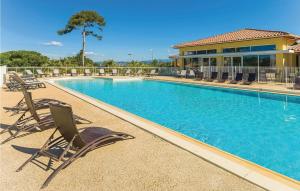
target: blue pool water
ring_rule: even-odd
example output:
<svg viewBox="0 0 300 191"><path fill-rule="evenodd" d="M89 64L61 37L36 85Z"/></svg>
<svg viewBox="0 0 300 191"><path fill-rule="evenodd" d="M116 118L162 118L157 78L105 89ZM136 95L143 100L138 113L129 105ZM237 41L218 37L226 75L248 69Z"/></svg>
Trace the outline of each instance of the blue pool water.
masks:
<svg viewBox="0 0 300 191"><path fill-rule="evenodd" d="M228 89L171 83L166 82L152 81L113 82L112 80L98 79L85 79L75 80L70 80L58 81L57 83L63 86L77 91L123 109L186 135L258 164L278 172L300 181L300 97Z"/></svg>

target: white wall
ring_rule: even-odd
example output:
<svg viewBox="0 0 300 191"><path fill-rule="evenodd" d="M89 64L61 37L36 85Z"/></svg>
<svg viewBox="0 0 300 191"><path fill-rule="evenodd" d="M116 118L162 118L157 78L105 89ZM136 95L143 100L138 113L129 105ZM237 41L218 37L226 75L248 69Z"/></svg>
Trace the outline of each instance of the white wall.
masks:
<svg viewBox="0 0 300 191"><path fill-rule="evenodd" d="M6 66L0 66L0 87L2 87L5 82L5 78L7 69Z"/></svg>

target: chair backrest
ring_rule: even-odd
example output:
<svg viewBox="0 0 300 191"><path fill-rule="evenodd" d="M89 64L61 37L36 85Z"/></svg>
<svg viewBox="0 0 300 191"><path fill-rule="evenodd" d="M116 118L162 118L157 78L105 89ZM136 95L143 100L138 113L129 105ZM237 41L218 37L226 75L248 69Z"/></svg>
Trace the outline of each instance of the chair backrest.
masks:
<svg viewBox="0 0 300 191"><path fill-rule="evenodd" d="M24 85L25 83L25 82L17 73L13 73L13 76L12 76L15 81L21 85Z"/></svg>
<svg viewBox="0 0 300 191"><path fill-rule="evenodd" d="M41 75L42 74L44 74L42 70L41 69L37 69L36 72Z"/></svg>
<svg viewBox="0 0 300 191"><path fill-rule="evenodd" d="M29 75L33 75L32 71L30 70L25 70L26 74Z"/></svg>
<svg viewBox="0 0 300 191"><path fill-rule="evenodd" d="M229 73L227 72L223 72L222 75L222 79L224 80L228 79Z"/></svg>
<svg viewBox="0 0 300 191"><path fill-rule="evenodd" d="M266 73L266 77L268 80L272 80L275 79L276 74L274 73Z"/></svg>
<svg viewBox="0 0 300 191"><path fill-rule="evenodd" d="M150 72L150 74L156 74L156 70L154 69L153 68Z"/></svg>
<svg viewBox="0 0 300 191"><path fill-rule="evenodd" d="M212 73L211 78L212 79L216 79L218 75L218 72L212 72L211 75Z"/></svg>
<svg viewBox="0 0 300 191"><path fill-rule="evenodd" d="M186 75L186 70L181 70L181 75Z"/></svg>
<svg viewBox="0 0 300 191"><path fill-rule="evenodd" d="M59 74L59 69L54 69L53 72L53 74Z"/></svg>
<svg viewBox="0 0 300 191"><path fill-rule="evenodd" d="M99 69L99 73L102 74L106 73L105 72L104 69L100 68L102 69Z"/></svg>
<svg viewBox="0 0 300 191"><path fill-rule="evenodd" d="M198 74L198 78L202 79L204 77L204 73L203 72L199 72Z"/></svg>
<svg viewBox="0 0 300 191"><path fill-rule="evenodd" d="M255 81L256 77L256 73L249 73L248 80L250 82L251 82Z"/></svg>
<svg viewBox="0 0 300 191"><path fill-rule="evenodd" d="M50 109L55 125L60 133L64 138L67 142L71 142L75 135L76 137L73 142L73 146L77 148L81 148L85 146L86 144L81 138L77 129L74 118L71 106L70 106L66 104L50 103Z"/></svg>
<svg viewBox="0 0 300 191"><path fill-rule="evenodd" d="M237 81L241 81L243 78L243 73L237 73L236 76L235 80Z"/></svg>
<svg viewBox="0 0 300 191"><path fill-rule="evenodd" d="M295 84L300 85L300 76L299 76L295 78Z"/></svg>
<svg viewBox="0 0 300 191"><path fill-rule="evenodd" d="M24 88L22 91L24 96L25 102L29 111L35 120L39 122L40 120L40 119L36 111L36 109L32 99L32 93L27 91Z"/></svg>
<svg viewBox="0 0 300 191"><path fill-rule="evenodd" d="M85 73L90 73L90 69L85 69L85 71L84 69Z"/></svg>
<svg viewBox="0 0 300 191"><path fill-rule="evenodd" d="M71 69L71 73L74 74L78 73L77 72L77 70L75 69Z"/></svg>
<svg viewBox="0 0 300 191"><path fill-rule="evenodd" d="M195 76L195 74L194 70L189 70L189 75L191 76Z"/></svg>
<svg viewBox="0 0 300 191"><path fill-rule="evenodd" d="M112 69L112 73L115 74L117 74L117 69Z"/></svg>

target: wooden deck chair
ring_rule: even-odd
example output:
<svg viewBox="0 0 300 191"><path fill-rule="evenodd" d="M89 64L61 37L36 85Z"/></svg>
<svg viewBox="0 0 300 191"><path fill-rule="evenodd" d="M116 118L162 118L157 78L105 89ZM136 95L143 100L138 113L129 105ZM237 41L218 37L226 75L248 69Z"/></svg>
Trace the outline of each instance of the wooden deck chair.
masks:
<svg viewBox="0 0 300 191"><path fill-rule="evenodd" d="M3 144L15 138L19 135L19 133L23 132L26 134L25 135L35 130L40 131L47 129L51 127L54 127L54 122L52 117L50 113L46 113L38 114L32 99L32 95L31 92L24 92L24 96L26 104L28 108L28 110L22 114L14 124L5 129L0 132L0 134L7 132L11 135L0 144ZM85 123L91 123L90 121L81 117L75 115L74 117L77 123L87 122ZM62 104L64 103L60 102L58 103ZM29 116L25 114L29 113ZM58 102L54 102L52 103L56 103Z"/></svg>
<svg viewBox="0 0 300 191"><path fill-rule="evenodd" d="M50 107L51 113L53 117L56 129L39 151L34 154L23 164L15 171L20 172L24 167L24 166L36 158L42 156L48 157L58 162L63 162L60 166L56 168L43 184L41 188L45 188L50 182L60 171L68 166L77 159L83 156L87 153L93 150L116 142L122 140L133 139L134 137L128 134L120 132L115 132L105 128L97 127L91 127L85 128L82 132L78 131L75 122L71 106L63 104L51 104ZM56 154L50 151L54 150L58 150L59 148L62 152ZM55 136L57 131L61 134L59 137ZM63 144L65 146L60 146Z"/></svg>

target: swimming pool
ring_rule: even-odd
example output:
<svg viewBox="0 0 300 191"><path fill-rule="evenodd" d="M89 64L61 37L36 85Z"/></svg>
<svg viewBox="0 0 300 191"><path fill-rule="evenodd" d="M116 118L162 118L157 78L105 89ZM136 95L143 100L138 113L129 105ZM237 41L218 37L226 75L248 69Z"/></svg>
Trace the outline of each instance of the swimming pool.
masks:
<svg viewBox="0 0 300 191"><path fill-rule="evenodd" d="M108 79L98 79L84 79L62 80L57 81L58 84L100 100L167 127L171 129L248 160L297 180L300 181L300 97L231 89L156 81L145 80L125 82L114 82Z"/></svg>

